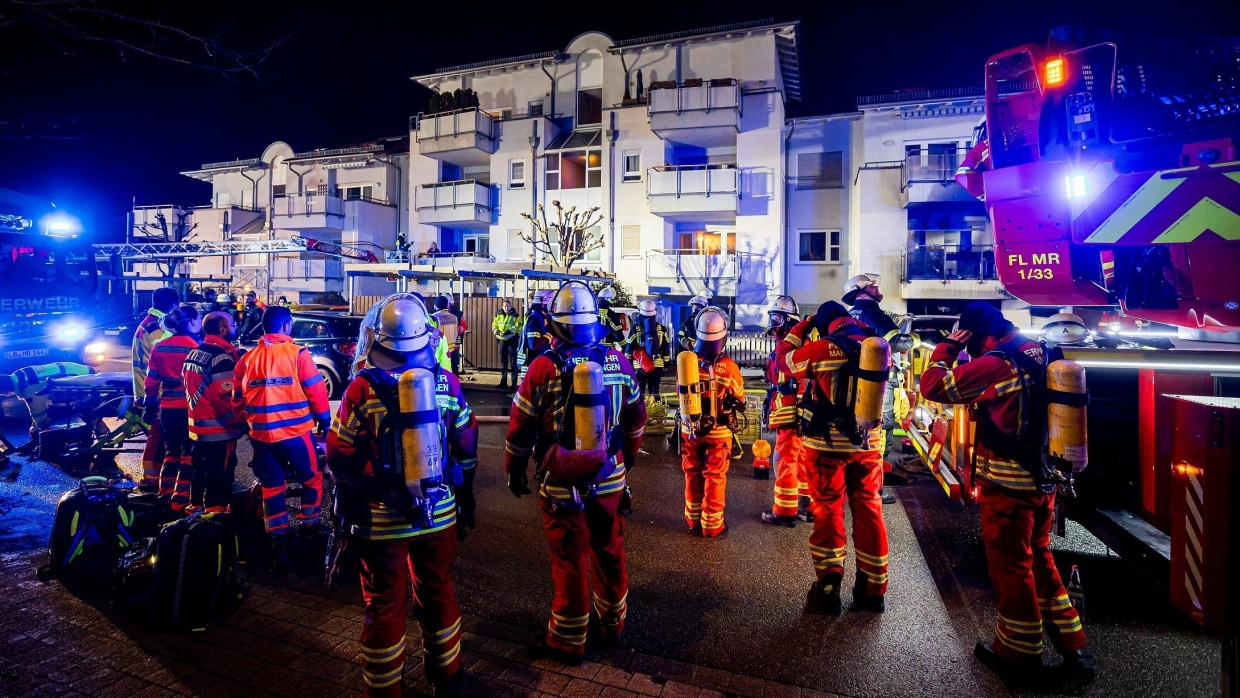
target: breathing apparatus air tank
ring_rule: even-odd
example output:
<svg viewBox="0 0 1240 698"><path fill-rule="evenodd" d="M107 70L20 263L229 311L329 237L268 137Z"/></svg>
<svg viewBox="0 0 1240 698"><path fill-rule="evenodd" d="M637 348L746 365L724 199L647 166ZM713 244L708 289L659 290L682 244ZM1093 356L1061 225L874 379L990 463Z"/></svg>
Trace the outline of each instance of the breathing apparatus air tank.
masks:
<svg viewBox="0 0 1240 698"><path fill-rule="evenodd" d="M691 424L700 421L702 414L701 379L699 359L695 352L688 350L683 350L677 356L677 388L681 418Z"/></svg>
<svg viewBox="0 0 1240 698"><path fill-rule="evenodd" d="M856 394L854 412L858 430L864 433L874 428L881 422L884 392L886 388L886 374L890 361L890 349L888 343L880 337L867 337L862 341L858 363L859 369L856 384Z"/></svg>
<svg viewBox="0 0 1240 698"><path fill-rule="evenodd" d="M1046 369L1046 387L1053 393L1065 393L1070 395L1053 396L1047 407L1048 443L1048 455L1053 459L1071 464L1071 472L1078 473L1085 469L1088 463L1088 454L1086 404L1086 381L1084 368L1075 361L1061 359L1051 363Z"/></svg>
<svg viewBox="0 0 1240 698"><path fill-rule="evenodd" d="M576 450L605 450L607 446L604 433L606 424L605 395L604 388L603 369L597 362L585 361L573 368L573 394L574 406L575 446Z"/></svg>
<svg viewBox="0 0 1240 698"><path fill-rule="evenodd" d="M435 377L430 371L420 368L414 368L404 372L398 380L398 395L400 414L400 439L405 486L410 495L414 509L423 509L429 522L435 501L427 494L432 490L437 490L443 479L443 455L439 424L440 418L435 399L436 391Z"/></svg>

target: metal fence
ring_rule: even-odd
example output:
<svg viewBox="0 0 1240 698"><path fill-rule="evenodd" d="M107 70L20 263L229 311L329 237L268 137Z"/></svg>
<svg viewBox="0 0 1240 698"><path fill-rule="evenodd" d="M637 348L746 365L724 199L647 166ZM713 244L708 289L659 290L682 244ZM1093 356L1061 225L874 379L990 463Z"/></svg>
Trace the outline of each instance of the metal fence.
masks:
<svg viewBox="0 0 1240 698"><path fill-rule="evenodd" d="M491 323L496 314L501 310L504 298L492 297L466 297L462 308L468 329L464 336L462 361L464 370L476 369L483 370L500 370L501 366L498 342L491 331ZM524 317L524 309L520 301L514 301L514 306L517 310L519 316Z"/></svg>

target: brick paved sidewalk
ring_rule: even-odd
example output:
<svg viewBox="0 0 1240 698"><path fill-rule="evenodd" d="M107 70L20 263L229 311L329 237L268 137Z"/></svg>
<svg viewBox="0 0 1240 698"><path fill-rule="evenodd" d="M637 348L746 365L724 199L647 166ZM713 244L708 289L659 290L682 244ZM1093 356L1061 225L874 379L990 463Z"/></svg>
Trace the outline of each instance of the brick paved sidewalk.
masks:
<svg viewBox="0 0 1240 698"><path fill-rule="evenodd" d="M76 593L59 581L39 582L34 573L46 554L9 555L0 562L0 696L86 696L152 698L177 695L240 696L360 696L359 641L362 609L357 589L331 593L315 581L289 576L275 586L263 580L250 580L244 604L200 634L157 634L148 629L141 612L112 605L106 590ZM814 698L830 694L669 660L629 650L607 650L578 668L535 657L531 649L540 631L465 615L463 619L464 666L478 678L478 696L665 696L671 698L719 696ZM430 693L422 672L420 655L411 655L406 670L406 691L413 694ZM416 624L410 623L411 644L416 644Z"/></svg>

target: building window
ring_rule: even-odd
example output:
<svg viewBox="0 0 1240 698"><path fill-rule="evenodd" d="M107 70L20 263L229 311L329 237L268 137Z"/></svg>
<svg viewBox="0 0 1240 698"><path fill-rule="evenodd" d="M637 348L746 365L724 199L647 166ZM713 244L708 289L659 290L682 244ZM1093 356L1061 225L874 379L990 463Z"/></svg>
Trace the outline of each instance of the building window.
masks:
<svg viewBox="0 0 1240 698"><path fill-rule="evenodd" d="M285 196L286 192L286 185L282 184L278 185L272 185L272 193L273 197L278 197Z"/></svg>
<svg viewBox="0 0 1240 698"><path fill-rule="evenodd" d="M577 126L599 124L602 120L602 88L579 90L577 109Z"/></svg>
<svg viewBox="0 0 1240 698"><path fill-rule="evenodd" d="M240 254L232 257L232 267L265 267L267 263L267 255L263 254ZM265 235L251 235L239 236L233 239L239 242L257 242L265 239Z"/></svg>
<svg viewBox="0 0 1240 698"><path fill-rule="evenodd" d="M641 225L622 225L622 243L621 256L628 258L640 257L642 248L641 245Z"/></svg>
<svg viewBox="0 0 1240 698"><path fill-rule="evenodd" d="M799 245L798 262L809 263L837 264L841 261L840 242L840 231L807 230L799 232Z"/></svg>
<svg viewBox="0 0 1240 698"><path fill-rule="evenodd" d="M796 190L830 189L843 188L843 167L841 151L799 153L797 157Z"/></svg>
<svg viewBox="0 0 1240 698"><path fill-rule="evenodd" d="M543 116L544 103L543 100L537 100L528 102L528 115L532 117L537 116Z"/></svg>
<svg viewBox="0 0 1240 698"><path fill-rule="evenodd" d="M517 261L527 259L527 254L525 250L525 242L522 237L523 229L508 229L507 234L506 259L512 261Z"/></svg>
<svg viewBox="0 0 1240 698"><path fill-rule="evenodd" d="M606 245L590 251L578 261L582 263L598 263L602 261L602 253ZM601 225L597 225L585 230L585 237L596 237L602 234L602 230ZM560 255L560 246L558 240L550 242L550 246L556 256Z"/></svg>
<svg viewBox="0 0 1240 698"><path fill-rule="evenodd" d="M373 200L373 187L369 185L359 185L355 186L338 186L338 192L340 197L345 200Z"/></svg>
<svg viewBox="0 0 1240 698"><path fill-rule="evenodd" d="M640 151L634 150L630 150L623 153L623 182L635 182L641 180L641 158Z"/></svg>
<svg viewBox="0 0 1240 698"><path fill-rule="evenodd" d="M480 235L466 235L462 237L463 245L463 251L467 253L471 253L477 256L489 256L489 234L484 234Z"/></svg>
<svg viewBox="0 0 1240 698"><path fill-rule="evenodd" d="M525 186L526 175L525 177L525 160L509 160L509 189L523 189Z"/></svg>
<svg viewBox="0 0 1240 698"><path fill-rule="evenodd" d="M564 189L597 188L601 187L602 176L601 149L588 149L550 153L546 155L547 168L545 180L545 186L548 191Z"/></svg>

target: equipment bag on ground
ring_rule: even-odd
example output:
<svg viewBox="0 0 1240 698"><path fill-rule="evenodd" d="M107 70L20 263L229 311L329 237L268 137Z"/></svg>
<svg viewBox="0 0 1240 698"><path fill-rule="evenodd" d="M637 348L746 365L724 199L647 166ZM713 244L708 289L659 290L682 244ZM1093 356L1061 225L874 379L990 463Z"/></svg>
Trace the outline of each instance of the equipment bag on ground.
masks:
<svg viewBox="0 0 1240 698"><path fill-rule="evenodd" d="M134 521L134 512L130 502L131 482L113 483L102 477L89 477L82 479L78 487L65 493L58 503L52 527L49 545L50 569L54 574L76 569L85 572L96 569L105 571L113 567L121 555L135 541L130 531Z"/></svg>
<svg viewBox="0 0 1240 698"><path fill-rule="evenodd" d="M151 620L155 626L183 630L202 630L213 617L236 604L240 596L236 565L237 553L237 540L226 514L195 514L185 519L166 525L162 530L158 540L150 607Z"/></svg>

